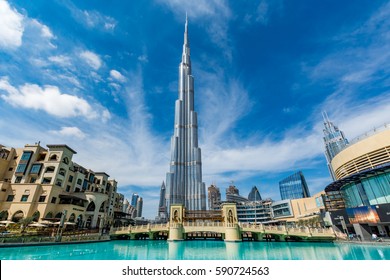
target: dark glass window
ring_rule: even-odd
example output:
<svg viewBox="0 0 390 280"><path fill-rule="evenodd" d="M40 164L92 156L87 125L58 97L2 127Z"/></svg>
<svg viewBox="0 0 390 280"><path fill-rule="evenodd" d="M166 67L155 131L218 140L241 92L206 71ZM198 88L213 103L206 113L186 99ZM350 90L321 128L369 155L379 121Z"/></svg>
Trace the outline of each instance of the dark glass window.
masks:
<svg viewBox="0 0 390 280"><path fill-rule="evenodd" d="M21 200L21 202L26 202L28 199L29 195L22 195Z"/></svg>
<svg viewBox="0 0 390 280"><path fill-rule="evenodd" d="M30 174L39 174L41 170L42 166L42 164L33 164L30 171Z"/></svg>
<svg viewBox="0 0 390 280"><path fill-rule="evenodd" d="M46 196L40 196L38 201L41 202L45 202Z"/></svg>
<svg viewBox="0 0 390 280"><path fill-rule="evenodd" d="M23 161L29 161L33 152L31 151L26 151L24 152L23 153L21 159Z"/></svg>
<svg viewBox="0 0 390 280"><path fill-rule="evenodd" d="M17 176L15 179L15 183L20 183L22 179L22 176Z"/></svg>
<svg viewBox="0 0 390 280"><path fill-rule="evenodd" d="M51 202L52 203L54 203L55 205L56 201L56 197L52 197Z"/></svg>
<svg viewBox="0 0 390 280"><path fill-rule="evenodd" d="M25 173L27 165L28 164L20 163L17 167L16 171L14 172L19 173Z"/></svg>
<svg viewBox="0 0 390 280"><path fill-rule="evenodd" d="M69 175L68 182L72 182L73 180L73 176L71 175Z"/></svg>
<svg viewBox="0 0 390 280"><path fill-rule="evenodd" d="M14 199L14 195L8 195L7 198L6 202L7 201L8 202L12 202Z"/></svg>

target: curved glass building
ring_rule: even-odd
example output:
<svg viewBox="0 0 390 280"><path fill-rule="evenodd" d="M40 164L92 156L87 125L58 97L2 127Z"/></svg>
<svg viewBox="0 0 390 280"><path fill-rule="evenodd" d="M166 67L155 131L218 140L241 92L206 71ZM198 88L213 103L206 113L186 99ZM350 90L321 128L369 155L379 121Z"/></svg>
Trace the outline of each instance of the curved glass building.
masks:
<svg viewBox="0 0 390 280"><path fill-rule="evenodd" d="M337 180L327 186L325 190L327 194L339 192L344 200L347 215L348 221L353 227L355 232L368 240L373 232L379 236L390 236L390 125L386 125L382 127L369 132L354 140L344 149L337 154L331 162L331 166L335 175Z"/></svg>

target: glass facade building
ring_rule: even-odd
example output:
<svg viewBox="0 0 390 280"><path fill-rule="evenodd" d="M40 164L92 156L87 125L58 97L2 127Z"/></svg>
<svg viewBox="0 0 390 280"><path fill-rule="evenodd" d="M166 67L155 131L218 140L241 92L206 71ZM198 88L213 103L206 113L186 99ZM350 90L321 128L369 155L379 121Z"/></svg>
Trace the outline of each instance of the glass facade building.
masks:
<svg viewBox="0 0 390 280"><path fill-rule="evenodd" d="M325 189L328 198L326 202L328 211L340 211L328 206L330 204L337 205L335 198L329 194L339 193L344 201L346 214L344 218L347 223L348 231L362 236L363 240L371 240L371 235L375 233L377 236L390 237L390 125L387 124L382 127L377 128L370 132L368 132L354 140L344 149L338 153L336 157L332 160L331 165L337 180L328 185Z"/></svg>
<svg viewBox="0 0 390 280"><path fill-rule="evenodd" d="M251 190L248 196L248 200L251 201L258 201L262 200L260 193L257 187L255 185Z"/></svg>
<svg viewBox="0 0 390 280"><path fill-rule="evenodd" d="M326 113L323 113L324 125L325 128L323 130L324 136L323 138L325 146L325 154L327 161L328 168L333 180L337 180L336 179L334 172L332 169L330 164L333 158L342 150L348 145L348 141L342 131L330 121Z"/></svg>
<svg viewBox="0 0 390 280"><path fill-rule="evenodd" d="M283 180L279 182L279 186L280 190L281 200L292 199L297 199L301 198L310 197L310 195L306 181L302 172L300 171L298 172L293 174Z"/></svg>
<svg viewBox="0 0 390 280"><path fill-rule="evenodd" d="M380 204L390 203L390 169L388 172L356 181L345 185L341 191L343 196L345 200L346 207L349 208L363 206L368 206Z"/></svg>

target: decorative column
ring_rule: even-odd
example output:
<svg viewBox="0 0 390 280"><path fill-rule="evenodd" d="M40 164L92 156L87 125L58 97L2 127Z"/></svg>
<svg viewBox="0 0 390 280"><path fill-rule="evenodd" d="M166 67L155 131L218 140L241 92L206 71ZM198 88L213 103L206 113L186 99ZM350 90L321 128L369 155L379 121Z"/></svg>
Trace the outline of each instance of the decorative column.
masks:
<svg viewBox="0 0 390 280"><path fill-rule="evenodd" d="M225 231L225 241L234 242L240 242L242 241L240 228L239 229L238 221L236 204L234 203L226 203L222 204L222 214L224 223Z"/></svg>
<svg viewBox="0 0 390 280"><path fill-rule="evenodd" d="M183 237L184 230L183 225L184 208L182 204L172 204L170 207L170 213L169 230L168 241L177 241L184 240Z"/></svg>

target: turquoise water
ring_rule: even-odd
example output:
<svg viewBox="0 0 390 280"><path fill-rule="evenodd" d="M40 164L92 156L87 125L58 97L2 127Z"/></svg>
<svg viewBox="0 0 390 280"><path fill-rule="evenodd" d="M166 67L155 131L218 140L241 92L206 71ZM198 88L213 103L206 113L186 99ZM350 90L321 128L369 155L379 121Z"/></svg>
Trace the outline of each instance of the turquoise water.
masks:
<svg viewBox="0 0 390 280"><path fill-rule="evenodd" d="M219 241L197 241L169 242L162 240L119 240L106 242L65 245L39 246L14 247L10 248L0 248L0 260L7 260L390 260L390 245L381 245L377 246L371 245L336 243L315 243L293 242L246 242L234 243Z"/></svg>

